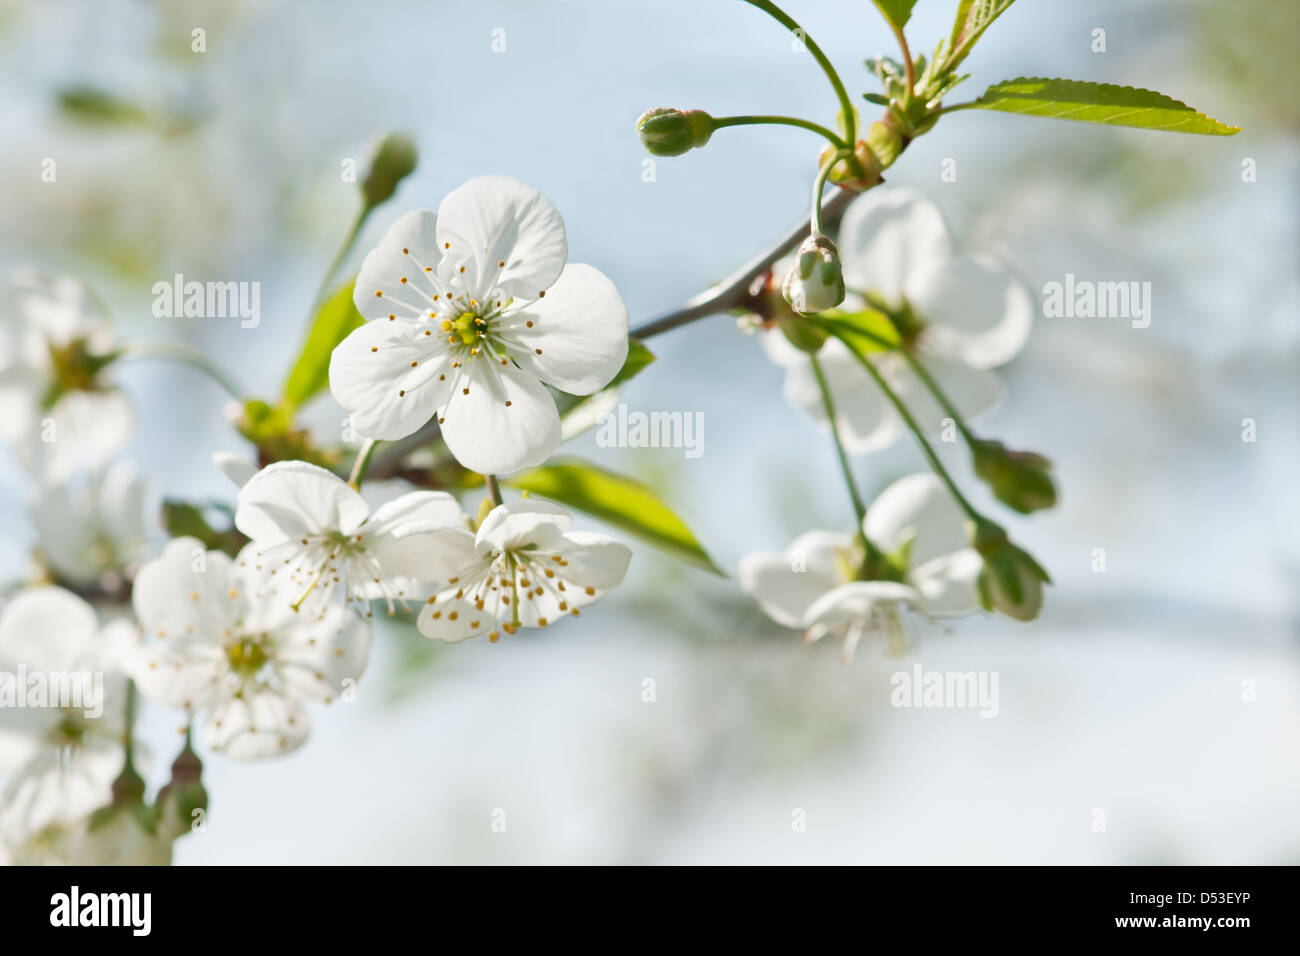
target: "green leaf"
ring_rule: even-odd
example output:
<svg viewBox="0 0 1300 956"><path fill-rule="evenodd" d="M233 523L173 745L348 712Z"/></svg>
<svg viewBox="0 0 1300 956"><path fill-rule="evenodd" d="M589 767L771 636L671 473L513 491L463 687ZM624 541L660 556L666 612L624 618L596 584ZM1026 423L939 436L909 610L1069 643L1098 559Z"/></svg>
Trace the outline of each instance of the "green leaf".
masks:
<svg viewBox="0 0 1300 956"><path fill-rule="evenodd" d="M167 499L162 504L162 525L171 538L192 537L198 539L209 550L220 550L233 557L249 540L232 526L222 530L214 529L205 516L201 507L189 502Z"/></svg>
<svg viewBox="0 0 1300 956"><path fill-rule="evenodd" d="M956 66L969 52L987 27L1012 5L1015 0L960 0L949 44L950 53L946 67L950 69Z"/></svg>
<svg viewBox="0 0 1300 956"><path fill-rule="evenodd" d="M332 351L349 333L363 324L364 320L353 304L353 282L349 282L327 298L314 319L301 352L285 381L283 397L294 406L299 406L327 387L329 362Z"/></svg>
<svg viewBox="0 0 1300 956"><path fill-rule="evenodd" d="M909 20L917 0L874 0L875 4L885 18L896 28L902 29Z"/></svg>
<svg viewBox="0 0 1300 956"><path fill-rule="evenodd" d="M890 350L900 345L901 341L897 328L883 312L869 308L858 312L829 311L808 319L829 335L839 338L852 348L862 354L866 354Z"/></svg>
<svg viewBox="0 0 1300 956"><path fill-rule="evenodd" d="M581 510L619 528L676 558L701 569L724 576L682 520L647 486L635 480L584 462L574 460L555 462L504 480L510 486Z"/></svg>
<svg viewBox="0 0 1300 956"><path fill-rule="evenodd" d="M143 125L149 122L149 115L146 110L105 90L92 86L81 85L64 88L57 93L58 107L70 117L81 122L122 125Z"/></svg>
<svg viewBox="0 0 1300 956"><path fill-rule="evenodd" d="M633 337L629 337L627 357L622 368L605 388L618 386L634 377L655 361L656 357L640 340Z"/></svg>
<svg viewBox="0 0 1300 956"><path fill-rule="evenodd" d="M1208 117L1181 102L1159 93L1137 88L1072 80L1037 78L1018 78L991 86L973 105L977 108L1035 116L1145 129L1209 135L1233 135L1241 130Z"/></svg>

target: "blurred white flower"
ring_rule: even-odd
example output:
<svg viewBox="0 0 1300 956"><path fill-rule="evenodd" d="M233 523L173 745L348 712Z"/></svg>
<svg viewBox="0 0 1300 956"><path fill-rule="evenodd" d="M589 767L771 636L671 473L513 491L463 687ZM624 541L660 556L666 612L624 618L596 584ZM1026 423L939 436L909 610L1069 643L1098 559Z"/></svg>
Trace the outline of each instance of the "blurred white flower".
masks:
<svg viewBox="0 0 1300 956"><path fill-rule="evenodd" d="M883 632L893 653L903 649L910 631L901 612L910 608L926 618L956 617L977 609L976 580L983 565L979 554L966 545L964 516L949 492L935 476L923 472L902 478L885 489L869 507L863 529L868 539L889 559L893 573L891 579L857 580L864 554L853 536L826 531L810 531L796 538L784 553L757 553L744 556L739 567L739 584L776 623L803 630L809 641L831 634L844 636L844 656L851 657L861 637Z"/></svg>
<svg viewBox="0 0 1300 956"><path fill-rule="evenodd" d="M343 480L322 468L299 460L271 463L245 482L237 498L235 526L252 541L245 553L252 564L266 567L274 576L268 584L267 599L275 598L281 606L299 606L310 596L314 605L326 603L338 587L350 602L384 598L393 612L394 604L409 598L423 598L429 591L420 591L420 582L432 580L424 564L425 552L418 535L401 537L394 533L416 524L428 528L463 525L464 517L457 500L443 491L413 491L383 504L372 513L363 497Z"/></svg>
<svg viewBox="0 0 1300 956"><path fill-rule="evenodd" d="M0 685L0 739L0 771L12 771L0 797L0 838L12 848L24 846L33 853L53 845L64 827L107 801L111 783L122 767L125 693L121 662L134 638L132 624L121 619L101 629L92 606L62 588L47 587L24 590L9 601L0 617ZM44 681L46 693L33 699L32 692ZM69 692L60 697L59 686Z"/></svg>
<svg viewBox="0 0 1300 956"><path fill-rule="evenodd" d="M112 330L80 282L68 277L46 279L25 271L11 276L0 294L0 436L12 443L20 463L39 478L60 482L78 467L95 468L104 464L125 445L133 430L134 414L124 394L104 381L103 368L114 359Z"/></svg>
<svg viewBox="0 0 1300 956"><path fill-rule="evenodd" d="M627 353L628 313L612 281L591 266L566 263L567 243L563 220L551 202L531 187L504 176L473 178L444 198L437 213L416 210L398 220L364 261L355 285L354 302L368 323L350 334L333 352L329 373L331 389L362 436L392 440L411 434L436 415L449 451L467 468L483 473L502 473L543 463L560 443L560 419L546 383L578 396L593 393L608 383L622 367Z"/></svg>
<svg viewBox="0 0 1300 956"><path fill-rule="evenodd" d="M938 208L912 191L875 189L852 203L844 216L838 243L850 298L843 307L848 311L869 304L887 310L899 325L905 347L924 365L966 420L993 406L1002 395L1001 383L991 369L1006 363L1024 347L1032 322L1034 302L1028 288L992 256L958 254ZM889 446L904 430L897 413L847 348L833 338L817 353L835 401L839 434L849 452L863 453ZM807 356L775 331L761 337L769 358L786 369L785 396L821 424L827 421L821 393ZM903 355L882 352L872 358L878 369L929 433L938 433L947 415L911 369Z"/></svg>
<svg viewBox="0 0 1300 956"><path fill-rule="evenodd" d="M212 463L237 487L242 487L259 470L256 464L232 453L224 452L217 452L212 455Z"/></svg>
<svg viewBox="0 0 1300 956"><path fill-rule="evenodd" d="M559 505L536 499L520 499L495 507L483 520L476 534L460 528L434 532L438 543L429 556L443 571L444 588L426 602L418 618L418 630L427 637L453 642L485 634L494 642L499 637L498 627L512 634L518 627L543 628L565 616L578 616L581 608L594 604L624 579L631 556L629 548L602 534L569 531L573 517Z"/></svg>
<svg viewBox="0 0 1300 956"><path fill-rule="evenodd" d="M148 524L145 507L147 484L127 462L117 462L105 469L93 471L80 480L75 477L56 485L45 484L40 487L30 509L38 537L38 547L46 563L62 581L82 587L101 586L111 592L121 583L128 568L142 557L148 534Z"/></svg>
<svg viewBox="0 0 1300 956"><path fill-rule="evenodd" d="M255 571L246 550L234 561L221 552L207 551L196 538L178 538L169 543L161 556L142 567L134 582L133 605L146 639L132 653L128 668L142 695L162 705L206 712L205 739L209 747L238 759L254 759L287 753L302 745L310 731L310 719L302 704L308 701L330 702L364 671L370 649L370 624L337 603L310 614L296 612L285 602L262 598L270 571Z"/></svg>
<svg viewBox="0 0 1300 956"><path fill-rule="evenodd" d="M169 866L172 860L172 839L150 827L145 819L150 811L142 807L123 806L104 808L82 821L70 831L62 850L68 864L79 866Z"/></svg>

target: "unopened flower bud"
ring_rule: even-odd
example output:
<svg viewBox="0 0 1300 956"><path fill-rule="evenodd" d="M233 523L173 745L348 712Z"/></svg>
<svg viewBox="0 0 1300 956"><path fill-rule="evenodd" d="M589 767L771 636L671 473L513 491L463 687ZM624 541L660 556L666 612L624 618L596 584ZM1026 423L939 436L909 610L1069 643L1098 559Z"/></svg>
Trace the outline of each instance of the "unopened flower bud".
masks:
<svg viewBox="0 0 1300 956"><path fill-rule="evenodd" d="M979 520L971 533L971 544L983 559L984 565L977 579L977 590L982 606L989 611L999 611L1016 620L1029 621L1036 618L1042 606L1042 585L1051 581L1045 570L1026 552L1010 542L1004 529L990 521Z"/></svg>
<svg viewBox="0 0 1300 956"><path fill-rule="evenodd" d="M867 141L859 140L855 145L853 159L845 158L836 163L829 175L829 181L842 188L855 192L863 192L882 182L881 171L883 167ZM828 144L819 154L819 166L828 161L836 148Z"/></svg>
<svg viewBox="0 0 1300 956"><path fill-rule="evenodd" d="M173 763L171 780L159 791L155 804L157 815L156 827L159 837L172 841L193 829L197 811L205 812L208 805L208 794L201 781L202 763L188 742Z"/></svg>
<svg viewBox="0 0 1300 956"><path fill-rule="evenodd" d="M713 118L706 112L699 110L680 110L669 108L652 108L641 115L636 124L639 137L649 153L659 156L677 156L704 145L710 140L714 126Z"/></svg>
<svg viewBox="0 0 1300 956"><path fill-rule="evenodd" d="M1032 452L1009 451L1002 443L991 440L978 440L972 444L972 458L975 472L991 489L996 497L1011 508L1025 514L1055 506L1057 493L1050 473L1052 466L1050 461L1043 456Z"/></svg>
<svg viewBox="0 0 1300 956"><path fill-rule="evenodd" d="M371 159L369 169L360 187L365 204L369 207L377 206L392 196L400 182L416 168L418 161L418 148L413 138L403 133L392 133L385 137L377 146Z"/></svg>
<svg viewBox="0 0 1300 956"><path fill-rule="evenodd" d="M842 266L837 247L829 238L823 235L814 235L805 240L798 249L793 263L784 280L782 291L786 301L797 314L810 315L831 309L843 302L846 292Z"/></svg>

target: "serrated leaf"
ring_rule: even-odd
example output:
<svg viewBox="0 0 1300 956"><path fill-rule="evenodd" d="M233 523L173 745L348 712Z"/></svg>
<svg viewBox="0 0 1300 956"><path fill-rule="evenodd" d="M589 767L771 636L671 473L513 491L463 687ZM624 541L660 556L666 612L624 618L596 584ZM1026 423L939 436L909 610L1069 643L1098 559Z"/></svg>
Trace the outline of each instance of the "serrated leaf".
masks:
<svg viewBox="0 0 1300 956"><path fill-rule="evenodd" d="M517 489L564 504L598 518L695 567L724 576L683 521L647 486L633 479L585 462L572 460L560 461L505 479L505 483Z"/></svg>
<svg viewBox="0 0 1300 956"><path fill-rule="evenodd" d="M955 17L953 29L949 42L949 49L944 66L945 72L953 70L969 53L984 31L1003 13L1011 6L1014 0L961 0Z"/></svg>
<svg viewBox="0 0 1300 956"><path fill-rule="evenodd" d="M1233 135L1241 130L1208 117L1179 101L1160 93L1138 88L1082 81L1042 78L1018 78L991 86L972 106L978 108L1027 115L1116 126L1207 135Z"/></svg>
<svg viewBox="0 0 1300 956"><path fill-rule="evenodd" d="M328 386L328 368L333 349L351 332L365 322L353 303L353 282L349 282L329 297L321 307L314 319L303 347L285 382L283 393L285 399L294 406L300 406Z"/></svg>
<svg viewBox="0 0 1300 956"><path fill-rule="evenodd" d="M894 27L901 29L907 24L917 0L874 0L875 4L882 14Z"/></svg>

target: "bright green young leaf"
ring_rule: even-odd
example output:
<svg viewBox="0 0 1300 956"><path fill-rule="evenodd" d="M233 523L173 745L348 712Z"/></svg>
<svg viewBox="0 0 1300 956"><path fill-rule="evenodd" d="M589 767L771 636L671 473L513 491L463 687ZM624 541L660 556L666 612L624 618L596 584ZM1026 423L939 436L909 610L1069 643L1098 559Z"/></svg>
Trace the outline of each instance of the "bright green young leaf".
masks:
<svg viewBox="0 0 1300 956"><path fill-rule="evenodd" d="M582 461L560 461L505 479L506 484L534 495L556 501L592 515L617 527L680 560L704 570L723 575L682 520L650 488L635 480Z"/></svg>
<svg viewBox="0 0 1300 956"><path fill-rule="evenodd" d="M966 57L987 27L1011 6L1014 0L960 0L948 48L949 52L945 66L946 70L952 70Z"/></svg>
<svg viewBox="0 0 1300 956"><path fill-rule="evenodd" d="M353 304L353 282L349 282L329 297L315 317L302 350L290 372L284 386L284 398L294 406L299 406L327 387L329 363L332 351L349 333L363 324L364 320Z"/></svg>
<svg viewBox="0 0 1300 956"><path fill-rule="evenodd" d="M978 108L1020 114L1125 127L1210 135L1233 135L1240 130L1208 117L1181 102L1159 93L1138 88L1071 80L1036 78L1020 78L992 85L973 105Z"/></svg>
<svg viewBox="0 0 1300 956"><path fill-rule="evenodd" d="M909 20L917 0L873 0L883 16L895 27L901 30Z"/></svg>
<svg viewBox="0 0 1300 956"><path fill-rule="evenodd" d="M863 354L889 350L898 346L901 342L897 329L884 313L869 308L858 312L846 312L832 310L810 319L829 335L839 338Z"/></svg>
<svg viewBox="0 0 1300 956"><path fill-rule="evenodd" d="M617 386L633 378L654 361L656 357L641 341L633 337L629 337L629 343L628 355L622 368L605 388Z"/></svg>

